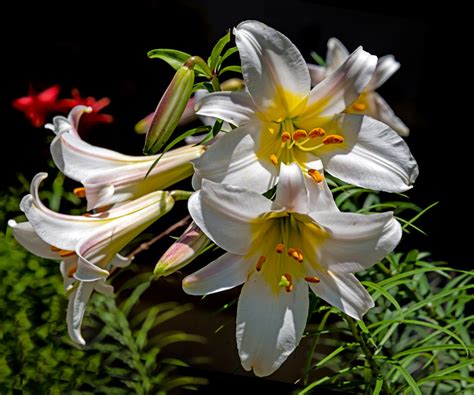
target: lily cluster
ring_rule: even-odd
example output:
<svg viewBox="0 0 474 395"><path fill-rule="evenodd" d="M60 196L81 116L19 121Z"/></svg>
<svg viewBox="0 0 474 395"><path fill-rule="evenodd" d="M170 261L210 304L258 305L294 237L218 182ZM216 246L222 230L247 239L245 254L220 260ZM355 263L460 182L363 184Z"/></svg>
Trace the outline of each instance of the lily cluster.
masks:
<svg viewBox="0 0 474 395"><path fill-rule="evenodd" d="M25 223L10 222L16 238L24 247L41 256L61 260L61 270L70 299L68 317L71 338L83 344L80 327L86 303L92 291L111 292L111 286L105 283L112 266L125 266L130 260L118 255L123 247L146 227L171 209L181 193L162 191L176 182L192 175L193 193L188 202L189 211L194 221L158 262L154 272L157 277L172 274L190 262L212 242L226 251L221 257L183 279L183 290L190 295L206 295L243 285L237 308L236 340L242 366L260 376L267 376L277 370L299 344L307 321L309 291L358 320L374 305L371 297L353 274L376 263L395 248L401 237L401 228L391 212L367 215L339 212L325 178L326 172L348 183L378 191L402 192L411 188L418 174L417 164L401 135L408 135L408 129L376 91L400 66L391 55L379 59L359 47L351 55L337 39L329 40L326 67L307 64L295 45L283 34L257 21L244 21L233 30L240 58L245 89L201 94L192 97L195 63L206 73L207 66L194 57L178 65L176 75L149 121L145 152L154 152L164 146L183 115L194 105L194 113L206 122L222 121L227 126L207 145L189 145L157 155L133 157L90 145L81 139L77 131L80 116L91 108L78 105L67 118L57 116L49 127L57 134L50 147L54 161L63 173L84 185L75 192L87 199L87 209L95 211L79 217L55 214L42 205L38 195L38 185L45 175L38 175L33 181L31 194L23 199L21 207L28 219Z"/></svg>

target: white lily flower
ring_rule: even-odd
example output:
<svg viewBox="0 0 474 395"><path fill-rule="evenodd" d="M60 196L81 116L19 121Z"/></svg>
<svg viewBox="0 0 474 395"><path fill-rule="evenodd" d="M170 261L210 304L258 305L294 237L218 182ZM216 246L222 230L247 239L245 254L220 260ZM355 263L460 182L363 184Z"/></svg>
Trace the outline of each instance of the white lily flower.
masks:
<svg viewBox="0 0 474 395"><path fill-rule="evenodd" d="M386 55L379 58L373 75L367 86L356 101L347 107L346 111L352 113L365 114L384 123L403 136L409 136L409 129L398 116L397 117L389 105L375 90L382 86L400 67L400 63L396 61L393 55ZM342 65L350 55L345 46L337 38L330 38L327 44L328 49L326 63L325 67L312 64L308 64L312 85L316 85Z"/></svg>
<svg viewBox="0 0 474 395"><path fill-rule="evenodd" d="M51 145L51 153L56 166L67 176L82 183L85 189L78 189L87 199L87 209L90 210L133 199L151 192L165 189L171 185L191 175L193 171L190 161L199 157L204 151L204 146L186 146L166 152L158 163L145 179L145 175L159 155L147 156L134 156L124 155L109 149L94 146L82 140L77 132L77 128L81 115L89 109L83 106L77 106L70 111L68 118L56 116L53 121L53 125L49 124L45 126L55 132L56 136Z"/></svg>
<svg viewBox="0 0 474 395"><path fill-rule="evenodd" d="M372 78L378 59L359 48L338 68L322 82L310 90L311 83L307 64L295 46L281 33L257 21L247 21L238 25L234 31L241 59L243 73L248 91L212 93L202 98L196 105L197 114L220 118L238 127L218 140L199 158L193 161L196 170L193 180L194 187L198 190L202 178L244 187L259 192L265 192L277 183L281 163L297 162L304 172L311 176L320 172L323 166L330 173L346 182L371 189L397 192L410 189L418 173L418 167L407 146L397 133L382 123L367 116L351 114L342 114L344 110L356 100Z"/></svg>
<svg viewBox="0 0 474 395"><path fill-rule="evenodd" d="M338 212L326 183L309 182L295 163L290 166L283 165L274 202L255 192L224 184L203 180L202 189L194 194L189 201L189 210L194 220L210 239L228 252L202 269L183 279L183 291L193 295L203 295L221 291L243 284L238 304L236 334L237 344L242 365L247 370L253 370L257 376L265 376L274 372L296 348L303 334L308 314L308 285L315 294L352 317L359 320L374 304L369 294L352 273L368 268L394 249L401 237L401 227L391 213L366 215Z"/></svg>
<svg viewBox="0 0 474 395"><path fill-rule="evenodd" d="M68 329L70 337L79 344L85 344L80 329L87 302L93 290L109 293L114 289L105 282L112 266L124 267L130 263L130 259L123 257L117 253L146 228L172 208L175 201L169 192L157 191L102 213L83 216L64 215L52 211L45 207L39 198L38 188L42 180L47 177L47 173L39 173L34 178L31 185L31 193L23 198L19 206L30 222L18 223L9 220L15 238L25 248L31 252L44 258L62 260L61 269L67 291L72 291L69 296L68 315Z"/></svg>

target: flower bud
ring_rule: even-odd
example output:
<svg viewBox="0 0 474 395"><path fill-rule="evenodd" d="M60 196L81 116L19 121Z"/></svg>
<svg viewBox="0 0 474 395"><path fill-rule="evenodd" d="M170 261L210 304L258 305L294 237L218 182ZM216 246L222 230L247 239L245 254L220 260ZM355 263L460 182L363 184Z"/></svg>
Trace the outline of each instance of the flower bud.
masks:
<svg viewBox="0 0 474 395"><path fill-rule="evenodd" d="M154 269L154 275L158 277L167 276L182 268L191 262L209 245L210 241L207 237L198 227L193 221L180 237L179 239L175 241L159 260Z"/></svg>
<svg viewBox="0 0 474 395"><path fill-rule="evenodd" d="M147 154L154 154L158 152L168 140L178 124L181 117L185 109L192 92L194 81L194 70L186 63L182 67L178 69L170 84L166 90L157 107L153 116L153 119L147 133L144 151Z"/></svg>

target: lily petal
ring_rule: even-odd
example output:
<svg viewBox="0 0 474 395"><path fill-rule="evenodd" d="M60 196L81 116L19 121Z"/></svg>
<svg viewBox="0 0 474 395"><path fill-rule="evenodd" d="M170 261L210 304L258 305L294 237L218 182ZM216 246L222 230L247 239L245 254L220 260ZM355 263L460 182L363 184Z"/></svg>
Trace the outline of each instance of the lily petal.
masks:
<svg viewBox="0 0 474 395"><path fill-rule="evenodd" d="M390 127L394 130L401 136L405 137L409 135L409 129L400 118L396 116L394 112L386 101L376 92L372 92L371 97L373 110L372 117L384 123Z"/></svg>
<svg viewBox="0 0 474 395"><path fill-rule="evenodd" d="M378 88L386 82L400 67L400 62L396 61L393 55L385 55L379 59L373 75L372 79L369 84L370 89L374 90Z"/></svg>
<svg viewBox="0 0 474 395"><path fill-rule="evenodd" d="M196 114L200 116L206 116L214 118L219 118L236 126L243 125L255 119L255 113L257 110L248 92L244 91L234 91L230 92L219 92L208 94L199 99L196 104L195 107Z"/></svg>
<svg viewBox="0 0 474 395"><path fill-rule="evenodd" d="M217 182L241 186L262 193L270 189L276 184L277 180L278 169L268 161L260 160L256 153L258 151L259 139L258 132L261 128L260 123L252 123L235 129L231 132L226 134L212 145L201 157L193 161L195 172L193 179L193 185L194 189L199 189L201 185L201 180L204 178Z"/></svg>
<svg viewBox="0 0 474 395"><path fill-rule="evenodd" d="M14 220L9 220L8 224L12 229L13 235L17 242L23 247L30 252L34 254L43 258L56 260L60 258L58 254L51 250L51 246L40 238L34 230L32 226L29 222L24 222L18 223Z"/></svg>
<svg viewBox="0 0 474 395"><path fill-rule="evenodd" d="M345 46L343 45L341 41L333 37L328 40L327 44L327 48L326 65L330 73L335 70L344 63L349 56L349 52Z"/></svg>
<svg viewBox="0 0 474 395"><path fill-rule="evenodd" d="M47 173L39 173L34 178L31 184L31 194L24 197L20 204L20 208L25 214L39 237L47 243L64 250L74 250L78 241L84 237L84 233L93 229L103 224L105 220L95 217L73 216L60 214L52 211L45 207L39 198L38 188L41 181L47 177Z"/></svg>
<svg viewBox="0 0 474 395"><path fill-rule="evenodd" d="M320 283L309 283L310 287L315 294L323 299L330 304L338 308L350 316L360 321L363 316L368 310L374 306L374 303L371 296L354 275L346 273L336 273L328 271L310 269L310 273L320 279Z"/></svg>
<svg viewBox="0 0 474 395"><path fill-rule="evenodd" d="M193 194L188 202L188 209L193 219L205 234L220 247L234 254L246 255L253 240L254 226L258 224L261 215L271 210L273 202L259 194L242 188L224 184L218 184L208 180L203 180L201 190Z"/></svg>
<svg viewBox="0 0 474 395"><path fill-rule="evenodd" d="M345 140L339 147L330 147L321 149L318 153L323 161L326 171L348 183L376 190L391 192L402 192L411 188L418 175L418 168L417 164L404 140L394 131L383 123L366 116L347 114L334 118L341 130Z"/></svg>
<svg viewBox="0 0 474 395"><path fill-rule="evenodd" d="M367 269L392 251L400 241L402 234L401 226L393 217L391 212L367 215L350 213L314 212L309 215L330 234L318 248L318 262L321 266L334 272L351 273Z"/></svg>
<svg viewBox="0 0 474 395"><path fill-rule="evenodd" d="M339 212L339 210L335 202L331 191L325 179L322 182L316 183L313 179L308 176L305 176L304 179L307 191L308 191L308 210L300 213L305 214L312 211L319 210L317 211Z"/></svg>
<svg viewBox="0 0 474 395"><path fill-rule="evenodd" d="M280 174L276 192L275 202L287 210L302 213L308 213L309 211L308 193L303 174L300 168L295 162L290 165L286 165L282 162L280 169Z"/></svg>
<svg viewBox="0 0 474 395"><path fill-rule="evenodd" d="M309 64L307 64L310 76L311 82L311 86L314 86L321 82L326 76L326 68L322 66L317 65L308 63Z"/></svg>
<svg viewBox="0 0 474 395"><path fill-rule="evenodd" d="M205 295L224 291L235 287L245 282L251 267L255 262L251 260L247 259L242 256L229 253L226 253L220 257L201 269L188 276L183 279L183 289L187 294L194 295Z"/></svg>
<svg viewBox="0 0 474 395"><path fill-rule="evenodd" d="M277 106L290 112L298 105L300 100L306 97L310 89L310 79L307 65L298 49L286 36L260 22L251 20L240 23L234 30L236 44L239 50L244 78L249 92L257 107L262 111Z"/></svg>
<svg viewBox="0 0 474 395"><path fill-rule="evenodd" d="M350 55L345 62L341 65L325 79L311 90L306 109L302 115L300 115L301 119L310 118L316 116L327 116L340 113L357 99L371 79L377 62L377 57L369 54L360 47Z"/></svg>
<svg viewBox="0 0 474 395"><path fill-rule="evenodd" d="M67 319L68 333L71 339L77 343L83 345L87 344L86 343L81 334L81 327L85 312L86 307L95 286L95 283L78 282L76 290L75 288L69 297L67 313Z"/></svg>
<svg viewBox="0 0 474 395"><path fill-rule="evenodd" d="M238 304L236 333L237 345L242 365L245 370L253 370L255 374L260 377L269 375L279 368L282 364L295 349L301 340L306 323L308 311L308 291L305 282L299 280L294 282L292 292L287 292L282 288L276 293L262 275L255 273L245 284L242 289Z"/></svg>

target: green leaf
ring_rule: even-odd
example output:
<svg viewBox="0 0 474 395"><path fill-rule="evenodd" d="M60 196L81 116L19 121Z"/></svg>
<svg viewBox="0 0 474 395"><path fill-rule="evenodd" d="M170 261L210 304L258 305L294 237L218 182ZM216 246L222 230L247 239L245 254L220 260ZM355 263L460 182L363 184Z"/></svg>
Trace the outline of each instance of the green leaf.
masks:
<svg viewBox="0 0 474 395"><path fill-rule="evenodd" d="M219 76L228 71L236 72L241 74L242 72L241 66L233 65L232 66L228 66L223 68L219 73Z"/></svg>
<svg viewBox="0 0 474 395"><path fill-rule="evenodd" d="M166 146L161 154L152 164L148 170L145 176L145 178L147 177L154 168L159 162L165 153L175 146L177 144L182 141L187 137L188 137L197 133L208 131L210 129L209 126L199 126L199 127L189 130L185 132L173 140Z"/></svg>
<svg viewBox="0 0 474 395"><path fill-rule="evenodd" d="M376 384L373 393L373 395L379 395L381 391L383 385L384 379L383 381L383 376L379 375L378 375L376 380Z"/></svg>
<svg viewBox="0 0 474 395"><path fill-rule="evenodd" d="M363 281L362 283L370 288L371 288L377 291L381 294L388 300L392 303L392 304L397 310L401 319L403 316L403 312L401 307L394 297L387 291L382 287L379 285L369 281ZM377 298L374 294L374 302Z"/></svg>
<svg viewBox="0 0 474 395"><path fill-rule="evenodd" d="M176 70L183 66L184 64L192 55L184 52L172 49L153 49L155 50L150 50L147 54L148 57L153 59L155 58L163 60ZM196 73L201 76L207 76L207 74L203 68L198 63L193 67Z"/></svg>
<svg viewBox="0 0 474 395"><path fill-rule="evenodd" d="M311 51L310 55L319 65L324 67L326 64L325 60L318 54L314 51Z"/></svg>
<svg viewBox="0 0 474 395"><path fill-rule="evenodd" d="M228 32L221 38L218 41L214 47L208 60L208 63L211 70L212 71L216 70L218 65L219 58L225 46L229 43L230 39L230 31L226 31Z"/></svg>
<svg viewBox="0 0 474 395"><path fill-rule="evenodd" d="M413 378L404 367L400 365L396 365L395 368L399 371L413 391L415 395L423 395L420 389L417 384Z"/></svg>
<svg viewBox="0 0 474 395"><path fill-rule="evenodd" d="M219 63L219 66L221 66L226 59L233 54L239 51L237 47L233 47L228 49L227 49L225 53L222 56Z"/></svg>

